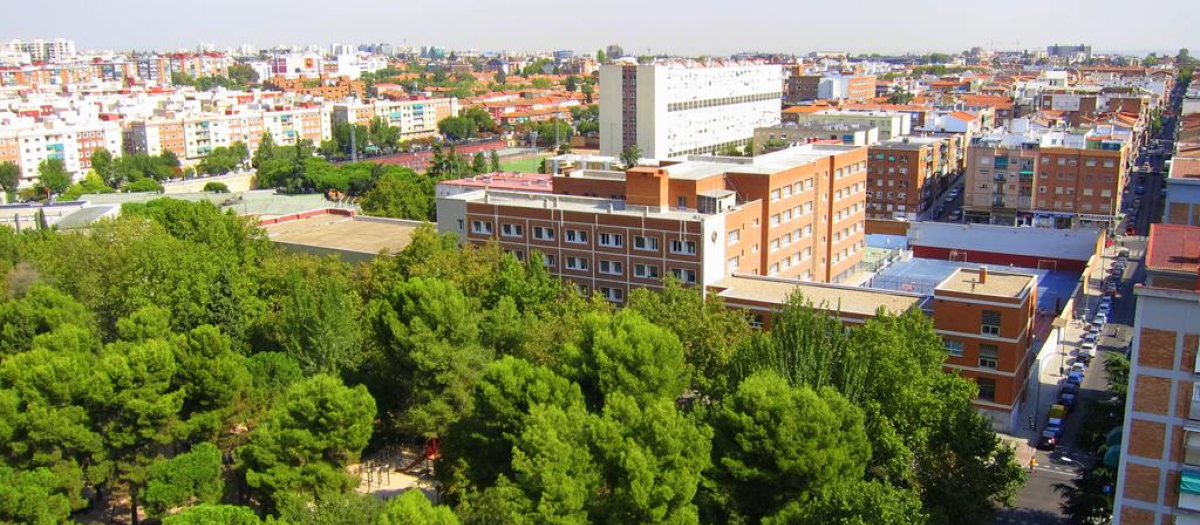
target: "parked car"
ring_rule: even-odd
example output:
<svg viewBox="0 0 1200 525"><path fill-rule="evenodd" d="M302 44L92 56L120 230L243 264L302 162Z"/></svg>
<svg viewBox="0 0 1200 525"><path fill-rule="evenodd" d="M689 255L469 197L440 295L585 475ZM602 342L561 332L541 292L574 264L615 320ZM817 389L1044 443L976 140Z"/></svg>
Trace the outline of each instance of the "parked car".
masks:
<svg viewBox="0 0 1200 525"><path fill-rule="evenodd" d="M1076 406L1076 401L1078 393L1078 386L1073 384L1065 384L1059 394L1058 399L1059 404L1060 404L1067 408L1068 412L1073 411Z"/></svg>
<svg viewBox="0 0 1200 525"><path fill-rule="evenodd" d="M1058 439L1054 431L1046 430L1040 435L1037 445L1038 449L1052 451L1056 448Z"/></svg>
<svg viewBox="0 0 1200 525"><path fill-rule="evenodd" d="M1102 327L1107 324L1107 314L1099 312L1093 317L1092 325Z"/></svg>
<svg viewBox="0 0 1200 525"><path fill-rule="evenodd" d="M1083 381L1084 377L1083 373L1071 371L1068 375L1066 381L1068 383L1073 383L1077 385L1081 385Z"/></svg>
<svg viewBox="0 0 1200 525"><path fill-rule="evenodd" d="M1111 303L1101 303L1097 308L1097 312L1106 316L1110 313L1111 309Z"/></svg>
<svg viewBox="0 0 1200 525"><path fill-rule="evenodd" d="M1071 368L1071 372L1077 372L1081 374L1086 374L1086 366L1081 362L1077 360L1077 361L1072 364Z"/></svg>
<svg viewBox="0 0 1200 525"><path fill-rule="evenodd" d="M1139 196L1145 195L1146 191L1144 186L1142 185L1138 185L1135 190L1135 194Z"/></svg>
<svg viewBox="0 0 1200 525"><path fill-rule="evenodd" d="M948 220L956 222L962 219L962 210L956 208L950 215Z"/></svg>

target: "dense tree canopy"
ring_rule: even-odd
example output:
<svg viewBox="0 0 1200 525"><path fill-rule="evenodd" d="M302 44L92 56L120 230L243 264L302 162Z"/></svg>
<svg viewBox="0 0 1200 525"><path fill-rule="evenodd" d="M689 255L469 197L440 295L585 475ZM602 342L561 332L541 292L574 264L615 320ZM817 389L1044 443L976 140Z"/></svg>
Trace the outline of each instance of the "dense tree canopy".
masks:
<svg viewBox="0 0 1200 525"><path fill-rule="evenodd" d="M257 225L208 203L161 199L125 206L118 218L99 221L86 233L0 230L0 270L6 277L0 308L0 522L59 523L92 506L180 525L211 523L366 524L643 523L847 524L986 523L1021 481L1020 468L972 404L973 384L940 370L945 351L924 314L880 315L852 330L797 297L775 315L771 333L754 332L744 316L671 281L659 292L636 291L620 312L600 297L586 297L548 273L538 252L519 262L496 245L466 247L426 226L417 229L404 252L353 266L335 259L285 253L271 245ZM384 503L358 493L351 466L377 453L393 454L398 444L423 442L441 453L434 464L442 506L414 491ZM285 184L342 186L382 192L400 174L362 163L328 171L304 147L267 145L252 160Z"/></svg>

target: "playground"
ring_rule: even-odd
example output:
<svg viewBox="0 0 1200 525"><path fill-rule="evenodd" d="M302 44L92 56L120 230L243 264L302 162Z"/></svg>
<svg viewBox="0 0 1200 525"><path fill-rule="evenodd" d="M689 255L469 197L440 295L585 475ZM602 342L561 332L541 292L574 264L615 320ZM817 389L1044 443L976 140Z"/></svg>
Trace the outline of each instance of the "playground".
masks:
<svg viewBox="0 0 1200 525"><path fill-rule="evenodd" d="M348 471L359 479L358 492L371 495L380 499L389 499L409 490L420 490L433 502L437 502L438 494L437 483L434 477L434 463L440 456L439 443L435 439L422 447L390 447L365 458L363 462L349 466Z"/></svg>

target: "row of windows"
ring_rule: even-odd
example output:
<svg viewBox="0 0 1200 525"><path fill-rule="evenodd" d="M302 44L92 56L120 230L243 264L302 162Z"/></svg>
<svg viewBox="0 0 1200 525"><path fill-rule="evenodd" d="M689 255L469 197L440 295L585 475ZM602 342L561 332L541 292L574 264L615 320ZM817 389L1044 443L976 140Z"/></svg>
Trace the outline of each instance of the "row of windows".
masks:
<svg viewBox="0 0 1200 525"><path fill-rule="evenodd" d="M864 240L859 242L855 243L839 252L835 252L833 258L833 265L848 259L853 255L859 252L864 244Z"/></svg>
<svg viewBox="0 0 1200 525"><path fill-rule="evenodd" d="M633 267L633 275L638 278L645 279L660 279L660 271L659 266L653 264L635 263ZM599 260L597 271L601 274L619 276L624 274L624 263L620 261L608 260ZM564 269L574 271L588 271L590 267L590 259L582 256L567 256L565 260ZM695 283L696 273L692 270L674 268L670 271L677 278L686 283ZM543 265L548 268L556 268L558 259L552 254L542 254ZM518 250L512 250L508 252L512 254L519 260L524 261L524 253Z"/></svg>
<svg viewBox="0 0 1200 525"><path fill-rule="evenodd" d="M774 100L779 100L781 97L781 93L762 93L760 94L716 98L703 100L669 103L668 106L668 112L672 112L699 109L736 104Z"/></svg>
<svg viewBox="0 0 1200 525"><path fill-rule="evenodd" d="M798 252L773 264L769 267L769 271L768 275L777 275L781 270L786 270L798 265L811 258L811 248L805 248L802 252ZM811 273L805 271L805 279Z"/></svg>
<svg viewBox="0 0 1200 525"><path fill-rule="evenodd" d="M859 202L853 205L835 212L833 222L838 222L845 218L848 218L862 210L865 209L865 203Z"/></svg>
<svg viewBox="0 0 1200 525"><path fill-rule="evenodd" d="M979 344L979 354L977 363L979 368L992 369L996 369L998 365L999 348L997 346L988 344ZM944 346L948 354L953 357L963 357L963 352L964 346L963 341L951 339L944 339Z"/></svg>
<svg viewBox="0 0 1200 525"><path fill-rule="evenodd" d="M770 201L774 202L783 198L788 198L794 194L798 194L803 191L810 190L814 187L815 183L813 178L809 178L783 187L772 190L770 194Z"/></svg>
<svg viewBox="0 0 1200 525"><path fill-rule="evenodd" d="M617 248L624 248L624 234L602 232L597 235L597 244L602 247ZM692 241L673 239L669 244L671 253L687 255L695 255L697 250L697 243ZM658 237L634 236L634 249L646 251L657 251L659 247L659 241ZM589 237L588 230L564 229L564 242L574 244L587 244ZM473 220L471 224L471 232L475 234L490 235L494 233L492 221ZM501 235L505 237L520 237L524 235L524 228L521 224L503 223L501 227ZM555 231L552 227L536 226L533 229L533 238L537 240L551 241L555 240Z"/></svg>
<svg viewBox="0 0 1200 525"><path fill-rule="evenodd" d="M1057 162L1058 166L1078 166L1078 160L1071 158L1058 157ZM1107 168L1111 168L1116 166L1115 160L1111 159L1105 159L1102 165ZM1095 167L1098 162L1094 159L1085 159L1085 166L1091 167ZM1050 164L1051 160L1049 156L1041 156L1041 164Z"/></svg>
<svg viewBox="0 0 1200 525"><path fill-rule="evenodd" d="M773 252L779 250L780 248L788 246L794 242L798 242L812 234L812 225L805 225L803 229L798 229L771 240L769 244L769 249Z"/></svg>
<svg viewBox="0 0 1200 525"><path fill-rule="evenodd" d="M813 206L811 201L794 207L773 215L770 218L770 226L774 227L792 220L797 219L806 214L811 213Z"/></svg>

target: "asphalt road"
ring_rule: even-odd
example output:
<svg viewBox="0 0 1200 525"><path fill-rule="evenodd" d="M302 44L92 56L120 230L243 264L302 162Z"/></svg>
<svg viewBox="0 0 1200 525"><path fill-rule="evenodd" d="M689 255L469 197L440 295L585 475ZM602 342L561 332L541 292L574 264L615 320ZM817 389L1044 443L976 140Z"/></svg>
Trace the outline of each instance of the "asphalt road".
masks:
<svg viewBox="0 0 1200 525"><path fill-rule="evenodd" d="M1136 230L1132 237L1118 236L1119 245L1132 251L1124 273L1118 297L1109 316L1110 320L1101 335L1097 355L1085 376L1081 391L1083 398L1102 399L1108 397L1108 379L1104 371L1104 359L1113 353L1123 353L1131 341L1136 304L1132 291L1134 283L1142 282L1145 277L1143 262L1149 225L1161 221L1164 202L1160 195L1165 183L1165 154L1140 154L1134 165L1139 168L1148 161L1152 168L1139 183L1142 171L1132 173L1128 203L1137 197L1135 189L1140 182L1145 188L1134 222ZM1077 451L1072 447L1080 421L1087 417L1086 410L1082 408L1069 417L1064 430L1063 446L1052 452L1038 450L1034 453L1039 465L1030 473L1026 484L1017 495L1015 507L999 512L994 524L1013 525L1047 525L1068 523L1060 510L1061 497L1053 487L1055 483L1069 483L1092 458L1084 451ZM1155 138L1169 141L1173 136L1175 119L1167 117L1159 134ZM1172 99L1171 106L1175 112L1179 111L1181 91L1177 90ZM1095 304L1090 304L1089 313L1094 312ZM1069 366L1073 361L1067 360L1065 364Z"/></svg>

